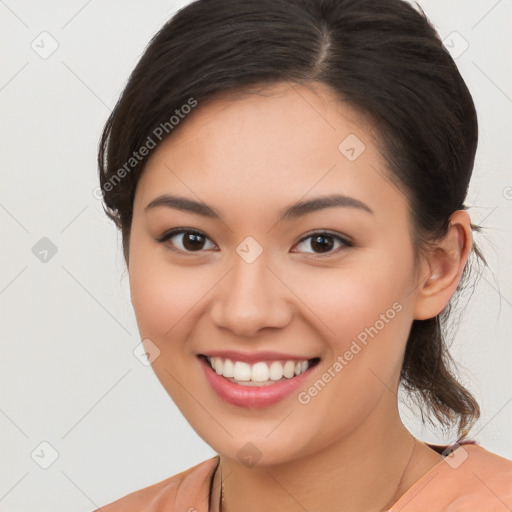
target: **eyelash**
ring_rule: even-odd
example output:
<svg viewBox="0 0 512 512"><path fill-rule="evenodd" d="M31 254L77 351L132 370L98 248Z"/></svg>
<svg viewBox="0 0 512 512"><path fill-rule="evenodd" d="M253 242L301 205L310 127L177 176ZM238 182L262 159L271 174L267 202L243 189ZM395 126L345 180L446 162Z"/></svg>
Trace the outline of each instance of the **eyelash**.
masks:
<svg viewBox="0 0 512 512"><path fill-rule="evenodd" d="M164 233L161 237L156 238L157 242L165 245L168 250L188 255L192 255L203 252L202 250L194 251L186 251L179 249L177 249L166 243L170 239L177 235L186 233L198 235L209 239L206 234L198 230L193 229L177 228ZM325 236L339 240L344 247L335 251L321 254L315 253L307 253L312 254L317 258L322 258L331 256L340 252L354 245L350 240L337 234L331 233L327 231L316 231L302 238L296 245L300 244L305 241L316 236Z"/></svg>

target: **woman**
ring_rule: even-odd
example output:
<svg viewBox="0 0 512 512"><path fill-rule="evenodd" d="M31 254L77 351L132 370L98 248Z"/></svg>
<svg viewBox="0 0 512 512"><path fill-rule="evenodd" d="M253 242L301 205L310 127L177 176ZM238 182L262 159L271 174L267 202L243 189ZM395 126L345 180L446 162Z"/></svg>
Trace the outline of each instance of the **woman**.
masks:
<svg viewBox="0 0 512 512"><path fill-rule="evenodd" d="M156 375L193 428L219 455L164 481L121 498L100 510L188 511L337 510L352 511L499 511L512 509L512 463L474 443L467 435L480 414L476 400L452 375L442 326L468 272L470 255L481 256L472 239L473 226L464 205L477 145L477 119L472 98L454 63L427 19L403 0L198 0L181 10L152 38L105 127L99 153L100 179L107 214L121 230L133 304L141 337ZM401 383L444 428L456 427L458 441L450 446L431 446L409 434L398 414L397 391Z"/></svg>

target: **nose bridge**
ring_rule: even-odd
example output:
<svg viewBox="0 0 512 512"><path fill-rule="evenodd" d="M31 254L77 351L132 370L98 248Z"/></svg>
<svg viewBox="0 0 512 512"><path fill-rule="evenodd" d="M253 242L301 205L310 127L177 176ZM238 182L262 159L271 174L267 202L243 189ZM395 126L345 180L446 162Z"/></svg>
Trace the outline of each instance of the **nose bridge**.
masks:
<svg viewBox="0 0 512 512"><path fill-rule="evenodd" d="M232 268L219 288L215 298L215 302L212 312L213 319L217 325L227 328L240 335L251 335L265 327L283 327L289 319L290 313L286 297L286 288L268 267L271 263L266 253L255 245L253 241L249 240L238 245L232 261Z"/></svg>

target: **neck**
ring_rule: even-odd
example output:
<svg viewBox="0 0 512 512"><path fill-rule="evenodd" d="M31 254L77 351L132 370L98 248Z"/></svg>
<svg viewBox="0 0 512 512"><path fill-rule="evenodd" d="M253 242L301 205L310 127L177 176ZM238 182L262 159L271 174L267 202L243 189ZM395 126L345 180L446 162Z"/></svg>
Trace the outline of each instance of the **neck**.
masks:
<svg viewBox="0 0 512 512"><path fill-rule="evenodd" d="M248 467L238 461L220 456L219 467L222 471L224 499L222 503L222 512L231 512L239 510L246 512L261 512L271 509L286 512L302 512L306 510L343 510L347 512L376 512L388 509L414 482L411 476L419 476L440 460L431 453L429 458L424 450L432 451L415 440L403 425L397 411L392 418L384 418L377 410L368 417L366 422L343 439L311 454L278 465ZM219 512L220 490L220 471L216 470L211 512Z"/></svg>

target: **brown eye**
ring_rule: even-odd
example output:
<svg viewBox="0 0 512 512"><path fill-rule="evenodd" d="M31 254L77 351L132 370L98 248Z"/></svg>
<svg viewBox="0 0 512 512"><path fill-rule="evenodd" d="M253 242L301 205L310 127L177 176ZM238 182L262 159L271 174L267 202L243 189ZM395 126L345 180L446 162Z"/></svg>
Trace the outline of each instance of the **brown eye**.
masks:
<svg viewBox="0 0 512 512"><path fill-rule="evenodd" d="M339 244L337 248L344 248L351 247L353 244L343 237L326 232L317 232L302 239L298 245L304 244L303 247L308 247L313 249L313 253L321 256L326 253L329 254L338 252L340 251L333 251L337 240ZM311 242L305 242L309 240Z"/></svg>
<svg viewBox="0 0 512 512"><path fill-rule="evenodd" d="M190 229L177 229L166 233L156 241L165 245L170 249L174 251L187 253L196 252L200 252L204 248L206 241L210 239L203 233L199 231ZM215 244L211 243L211 247L216 248ZM177 242L167 243L173 239Z"/></svg>

